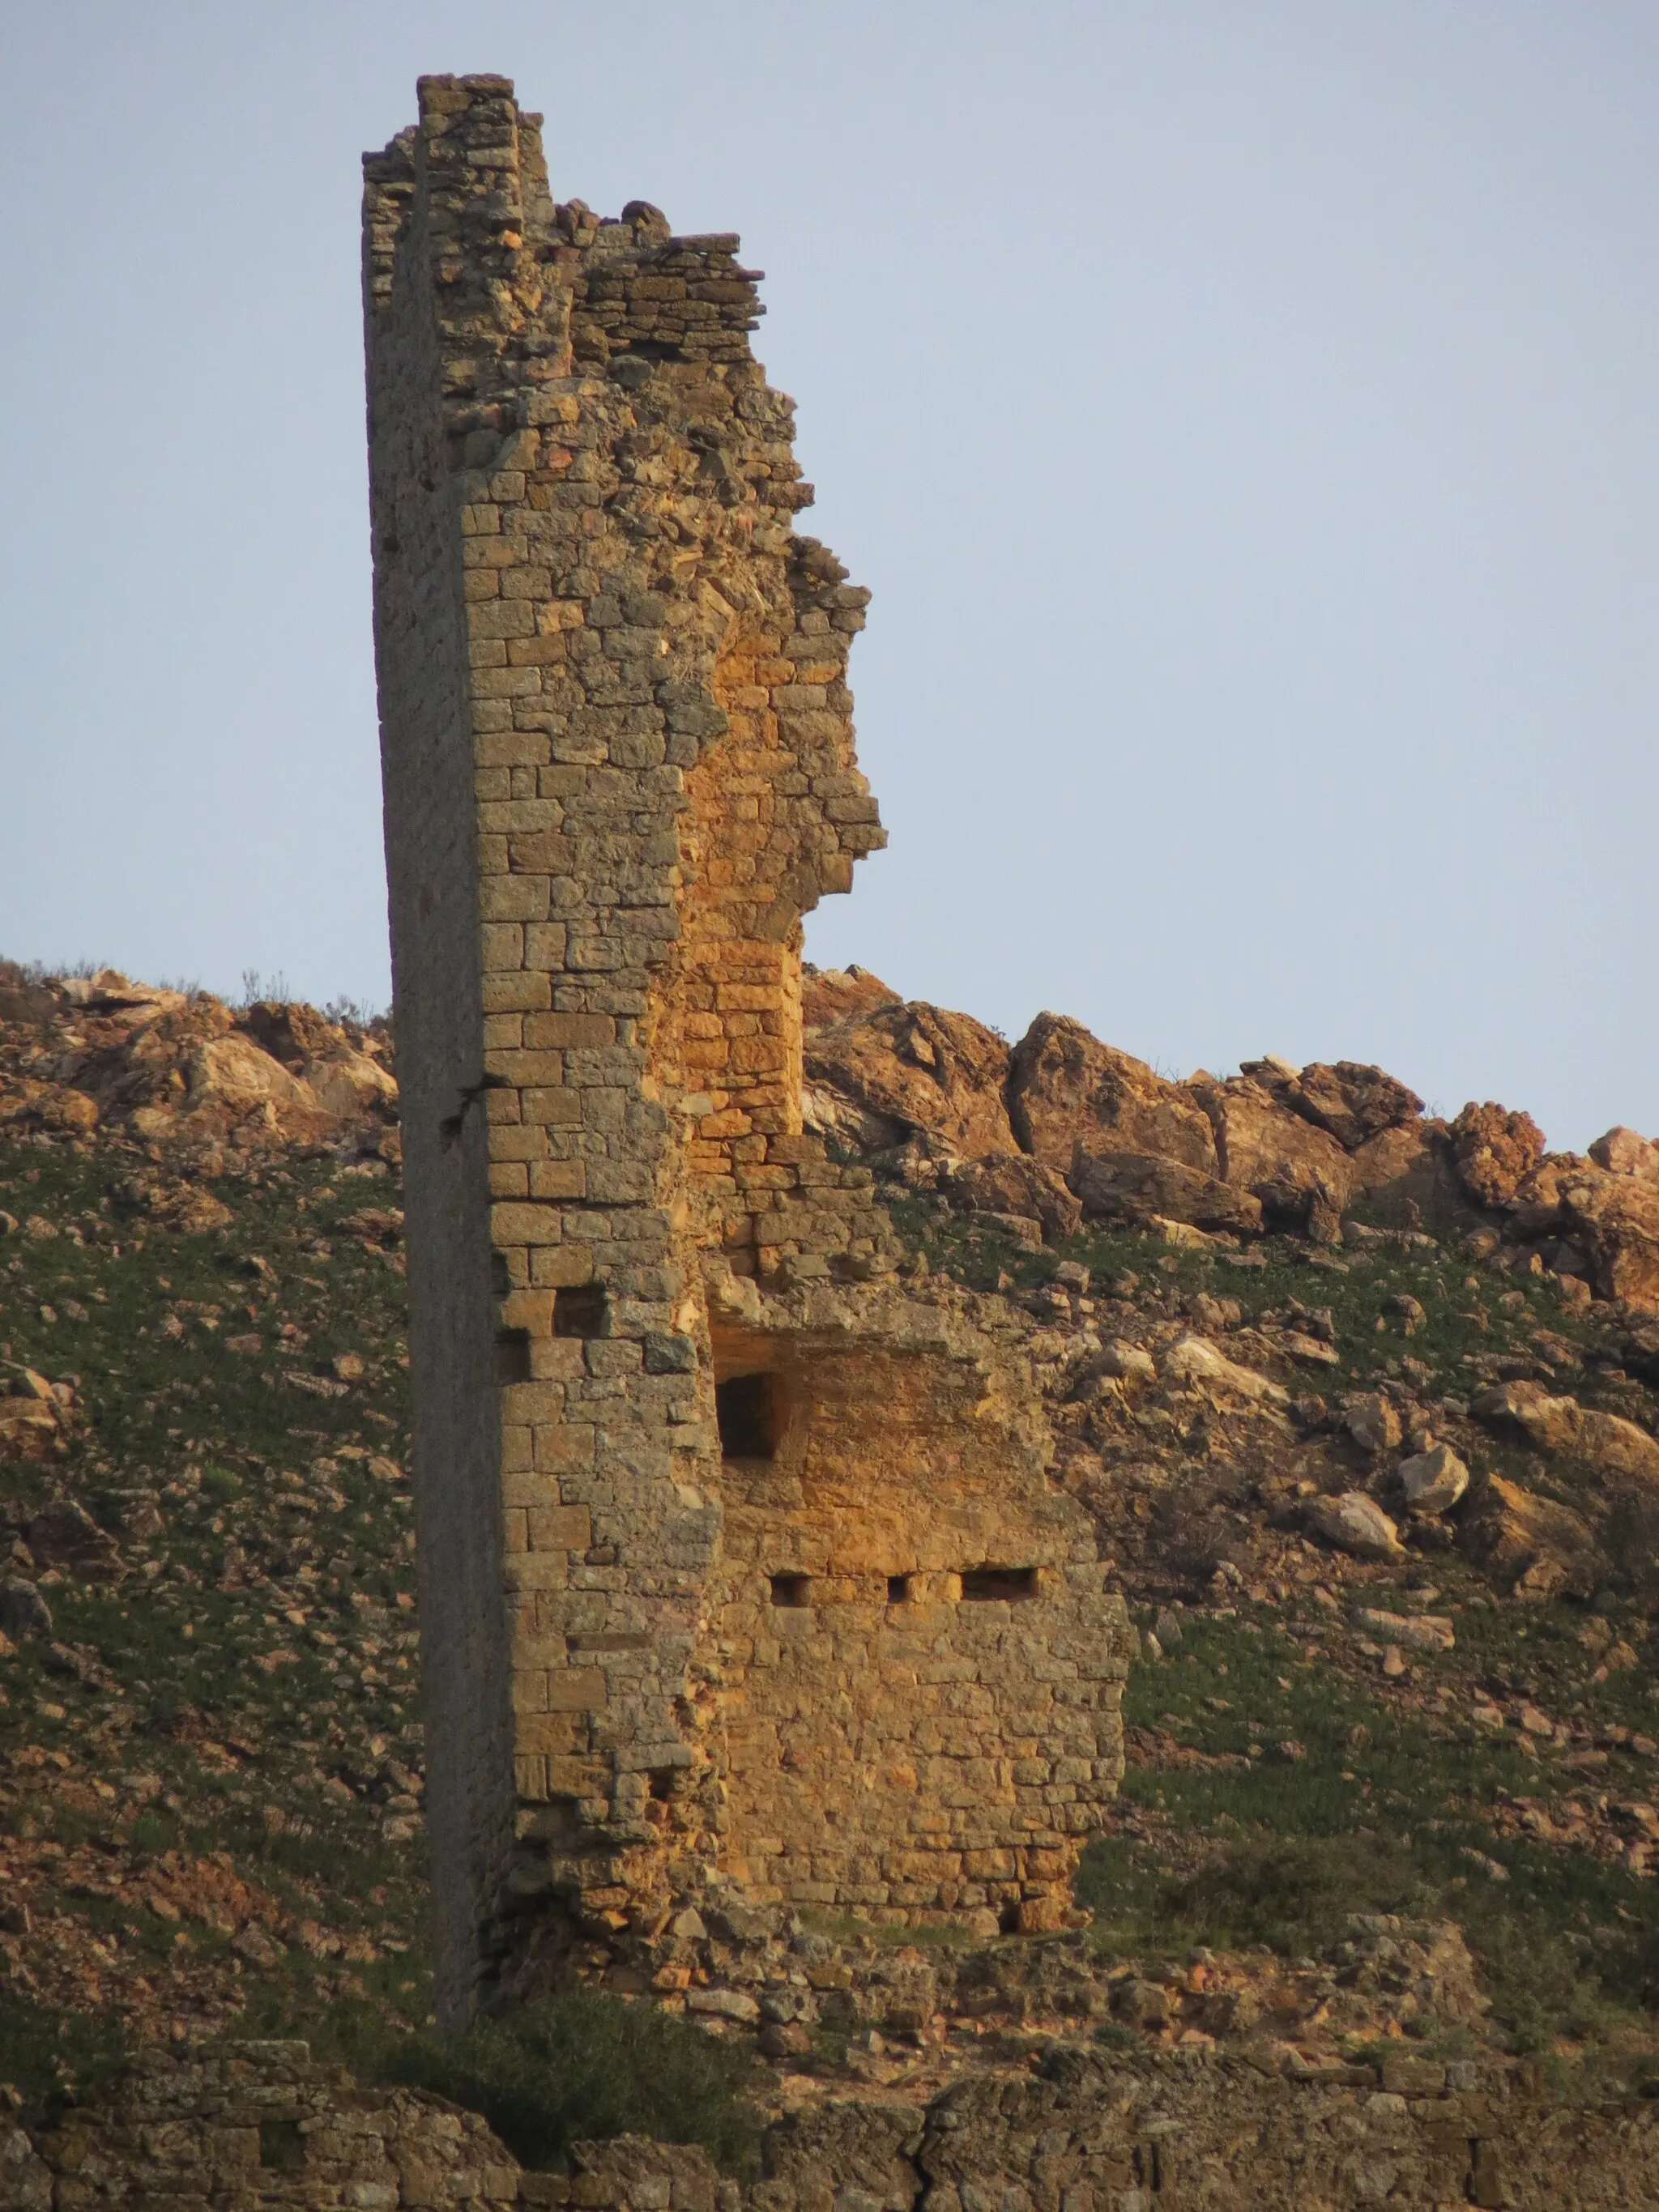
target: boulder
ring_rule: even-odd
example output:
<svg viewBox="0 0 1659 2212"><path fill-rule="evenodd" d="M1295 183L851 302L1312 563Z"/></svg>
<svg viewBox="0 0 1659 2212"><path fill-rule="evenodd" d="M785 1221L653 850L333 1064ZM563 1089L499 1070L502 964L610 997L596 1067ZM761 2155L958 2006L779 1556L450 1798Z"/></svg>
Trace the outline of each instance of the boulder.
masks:
<svg viewBox="0 0 1659 2212"><path fill-rule="evenodd" d="M1317 1497L1308 1501L1304 1517L1309 1530L1332 1547L1366 1559L1398 1560L1405 1556L1395 1522L1364 1492L1351 1492L1334 1497Z"/></svg>
<svg viewBox="0 0 1659 2212"><path fill-rule="evenodd" d="M1144 1063L1102 1042L1076 1021L1045 1012L1038 1016L1012 1053L1008 1077L1009 1113L1020 1146L1063 1174L1069 1172L1079 1147L1092 1155L1137 1155L1176 1163L1210 1179L1218 1175L1216 1147L1208 1117L1186 1087L1163 1079Z"/></svg>
<svg viewBox="0 0 1659 2212"><path fill-rule="evenodd" d="M965 1158L1018 1152L1004 1097L1010 1053L1005 1041L970 1018L918 1001L884 1006L808 1034L805 1043L805 1072L810 1085L862 1114L882 1117L896 1143L915 1131L942 1139L951 1152Z"/></svg>
<svg viewBox="0 0 1659 2212"><path fill-rule="evenodd" d="M1459 1540L1470 1556L1507 1582L1518 1595L1540 1598L1564 1593L1589 1597L1602 1575L1590 1528L1581 1516L1504 1478L1491 1474L1473 1494L1459 1523Z"/></svg>
<svg viewBox="0 0 1659 2212"><path fill-rule="evenodd" d="M1610 1173L1630 1176L1659 1185L1659 1145L1626 1127L1619 1124L1592 1143L1588 1156L1594 1164Z"/></svg>
<svg viewBox="0 0 1659 2212"><path fill-rule="evenodd" d="M317 1102L308 1085L246 1036L234 1033L201 1043L191 1054L185 1065L187 1110L193 1110L210 1100L221 1102L235 1112L270 1103L277 1108L313 1109Z"/></svg>
<svg viewBox="0 0 1659 2212"><path fill-rule="evenodd" d="M349 1049L331 1059L309 1064L305 1075L319 1109L343 1122L380 1113L395 1114L399 1094L395 1078L369 1054Z"/></svg>
<svg viewBox="0 0 1659 2212"><path fill-rule="evenodd" d="M1352 1395L1343 1402L1342 1419L1349 1435L1364 1450L1376 1455L1397 1448L1403 1434L1399 1413L1391 1401L1377 1392Z"/></svg>
<svg viewBox="0 0 1659 2212"><path fill-rule="evenodd" d="M99 1042L75 1077L77 1085L94 1092L105 1122L124 1120L138 1108L164 1108L175 1112L184 1108L187 1089L186 1066L192 1053L204 1043L228 1034L234 1024L230 1010L215 1000L201 1000L161 1008L141 1008L132 1018L101 1025Z"/></svg>
<svg viewBox="0 0 1659 2212"><path fill-rule="evenodd" d="M1433 1515L1446 1511L1463 1497L1469 1485L1469 1471L1465 1462L1443 1442L1404 1461L1395 1472L1409 1508L1417 1514Z"/></svg>
<svg viewBox="0 0 1659 2212"><path fill-rule="evenodd" d="M1457 1177L1449 1152L1445 1123L1420 1119L1385 1129L1360 1146L1350 1155L1353 1199L1364 1198L1373 1220L1395 1228L1413 1227L1424 1218L1439 1221L1460 1215L1473 1218L1474 1210Z"/></svg>
<svg viewBox="0 0 1659 2212"><path fill-rule="evenodd" d="M1505 1203L1510 1218L1505 1232L1510 1238L1530 1239L1564 1233L1568 1218L1564 1202L1565 1191L1574 1184L1599 1178L1605 1173L1582 1154L1555 1153L1543 1155L1519 1182Z"/></svg>
<svg viewBox="0 0 1659 2212"><path fill-rule="evenodd" d="M348 1121L394 1108L398 1094L395 1078L368 1052L355 1045L344 1030L309 1007L295 1002L261 1001L246 1010L240 1022L258 1046L301 1082L309 1094L309 1102L339 1119Z"/></svg>
<svg viewBox="0 0 1659 2212"><path fill-rule="evenodd" d="M807 962L802 970L802 1014L804 1028L809 1032L901 1002L900 995L868 970L854 963L845 969L820 969Z"/></svg>
<svg viewBox="0 0 1659 2212"><path fill-rule="evenodd" d="M1251 1194L1170 1158L1139 1153L1088 1153L1079 1147L1070 1165L1068 1182L1086 1214L1096 1218L1144 1226L1167 1220L1210 1231L1224 1230L1258 1232L1264 1223L1261 1204Z"/></svg>
<svg viewBox="0 0 1659 2212"><path fill-rule="evenodd" d="M1423 1651L1449 1651L1455 1647L1455 1625L1449 1617L1427 1614L1397 1615L1376 1609L1360 1607L1354 1613L1355 1625L1379 1639Z"/></svg>
<svg viewBox="0 0 1659 2212"><path fill-rule="evenodd" d="M34 1370L25 1366L9 1366L0 1379L0 1461L32 1462L62 1455L64 1437L70 1422L72 1394L67 1385L55 1385Z"/></svg>
<svg viewBox="0 0 1659 2212"><path fill-rule="evenodd" d="M266 1000L238 1014L216 1000L100 979L89 982L73 1048L53 1067L52 1095L21 1102L29 1125L85 1133L100 1122L128 1128L149 1144L210 1144L249 1124L281 1141L330 1142L368 1120L380 1136L396 1113L396 1079L369 1048L313 1009ZM0 1115L14 1105L8 1091Z"/></svg>
<svg viewBox="0 0 1659 2212"><path fill-rule="evenodd" d="M1585 1253L1596 1295L1643 1314L1659 1315L1659 1185L1632 1175L1594 1170L1561 1183L1559 1203L1566 1236Z"/></svg>
<svg viewBox="0 0 1659 2212"><path fill-rule="evenodd" d="M27 1078L0 1093L0 1127L81 1135L89 1134L97 1127L100 1117L96 1100L79 1089Z"/></svg>
<svg viewBox="0 0 1659 2212"><path fill-rule="evenodd" d="M1285 1084L1280 1094L1285 1105L1334 1137L1351 1154L1386 1131L1411 1124L1422 1115L1424 1103L1415 1093L1375 1066L1343 1061L1334 1064L1313 1063L1303 1067L1294 1080Z"/></svg>
<svg viewBox="0 0 1659 2212"><path fill-rule="evenodd" d="M33 1583L18 1576L0 1580L0 1634L17 1643L35 1636L49 1638L53 1634L53 1619L46 1601Z"/></svg>
<svg viewBox="0 0 1659 2212"><path fill-rule="evenodd" d="M1465 1189L1481 1206L1492 1207L1506 1203L1546 1151L1543 1133L1528 1114L1510 1111L1492 1102L1468 1102L1449 1126L1449 1134L1456 1170Z"/></svg>
<svg viewBox="0 0 1659 2212"><path fill-rule="evenodd" d="M76 1502L68 1498L52 1500L31 1517L23 1532L30 1554L40 1570L55 1569L91 1583L119 1583L127 1571L114 1539Z"/></svg>
<svg viewBox="0 0 1659 2212"><path fill-rule="evenodd" d="M1519 1381L1497 1386L1478 1394L1470 1406L1476 1417L1499 1429L1518 1430L1534 1448L1547 1455L1575 1462L1601 1477L1659 1486L1659 1442L1637 1424L1600 1410L1583 1407L1575 1397L1552 1395L1536 1382Z"/></svg>
<svg viewBox="0 0 1659 2212"><path fill-rule="evenodd" d="M54 1455L61 1433L61 1424L52 1408L33 1400L20 1396L0 1397L0 1462L35 1460Z"/></svg>
<svg viewBox="0 0 1659 2212"><path fill-rule="evenodd" d="M97 971L91 978L64 978L59 988L71 1002L95 1011L116 1011L136 1008L172 1011L188 1004L188 994L176 989L134 982L120 971L107 968Z"/></svg>
<svg viewBox="0 0 1659 2212"><path fill-rule="evenodd" d="M1022 1152L989 1154L978 1158L954 1163L941 1176L941 1182L953 1203L970 1212L1034 1218L1041 1224L1045 1241L1056 1243L1076 1231L1082 1219L1083 1207L1057 1172Z"/></svg>
<svg viewBox="0 0 1659 2212"><path fill-rule="evenodd" d="M1091 1372L1119 1380L1151 1381L1156 1376L1156 1364L1152 1353L1144 1347L1121 1339L1113 1339L1107 1342L1092 1364Z"/></svg>
<svg viewBox="0 0 1659 2212"><path fill-rule="evenodd" d="M1111 2010L1119 2020L1142 2031L1155 2031L1167 2026L1170 2017L1170 1993L1160 1983L1132 1974L1117 1982L1111 1990Z"/></svg>
<svg viewBox="0 0 1659 2212"><path fill-rule="evenodd" d="M1289 1392L1269 1378L1230 1360L1211 1342L1201 1336L1188 1334L1179 1337L1164 1355L1161 1367L1166 1380L1226 1393L1255 1402L1285 1408L1290 1402Z"/></svg>
<svg viewBox="0 0 1659 2212"><path fill-rule="evenodd" d="M1270 1226L1334 1237L1356 1183L1348 1152L1330 1133L1283 1104L1273 1088L1253 1077L1240 1076L1223 1082L1206 1081L1193 1085L1194 1096L1204 1105L1216 1134L1220 1176L1229 1186L1254 1196Z"/></svg>

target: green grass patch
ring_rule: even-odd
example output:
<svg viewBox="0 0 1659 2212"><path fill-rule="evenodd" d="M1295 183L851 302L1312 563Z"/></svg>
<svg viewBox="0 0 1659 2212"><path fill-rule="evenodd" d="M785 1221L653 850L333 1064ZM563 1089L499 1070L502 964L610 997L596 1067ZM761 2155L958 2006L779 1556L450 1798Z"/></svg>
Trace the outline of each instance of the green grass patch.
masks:
<svg viewBox="0 0 1659 2212"><path fill-rule="evenodd" d="M1589 2045L1607 2061L1653 2036L1659 1987L1659 1886L1592 1855L1499 1833L1495 1808L1506 1796L1553 1801L1602 1786L1522 1753L1510 1731L1489 1735L1462 1717L1469 1676L1516 1682L1562 1711L1587 1665L1570 1607L1458 1608L1460 1652L1420 1663L1419 1677L1431 1689L1437 1675L1458 1693L1444 1708L1376 1698L1360 1676L1306 1652L1275 1618L1188 1616L1173 1656L1131 1674L1125 1717L1210 1756L1260 1752L1247 1766L1130 1768L1121 1794L1148 1814L1150 1834L1099 1838L1085 1853L1075 1893L1095 1914L1094 1941L1109 1956L1183 1956L1200 1944L1220 1949L1262 1945L1287 1958L1321 1954L1341 1938L1350 1913L1381 1911L1456 1922L1478 1962L1500 2041L1515 2051L1546 2057L1561 2042ZM1378 1587L1367 1600L1406 1609L1412 1594ZM1608 1704L1645 1696L1612 1677ZM1316 1617L1305 1625L1307 1637L1337 1632ZM1491 1877L1472 1851L1504 1869L1506 1881ZM1291 1761L1277 1747L1288 1739L1305 1754ZM1622 1787L1642 1788L1643 1765Z"/></svg>

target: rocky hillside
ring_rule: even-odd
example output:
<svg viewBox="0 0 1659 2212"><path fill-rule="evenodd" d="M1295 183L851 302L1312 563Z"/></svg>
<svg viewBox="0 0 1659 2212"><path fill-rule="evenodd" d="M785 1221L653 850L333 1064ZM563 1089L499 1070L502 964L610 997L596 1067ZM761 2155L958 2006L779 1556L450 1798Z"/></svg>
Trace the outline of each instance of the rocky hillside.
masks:
<svg viewBox="0 0 1659 2212"><path fill-rule="evenodd" d="M1133 1758L1116 1819L1079 1884L1093 1924L1054 1938L970 1948L899 1942L866 1924L802 1922L757 1949L728 1926L687 1927L659 2002L762 2056L771 2108L802 2110L838 2087L920 2103L963 2074L1024 2074L1063 2044L1231 2053L1290 2079L1345 2080L1393 2064L1548 2066L1583 2082L1644 2079L1659 2048L1659 1717L1650 1634L1659 1597L1659 1149L1620 1129L1582 1157L1551 1154L1524 1114L1475 1105L1443 1124L1380 1069L1262 1061L1176 1084L1047 1014L1016 1044L854 971L809 979L811 1111L831 1145L872 1164L911 1262L1005 1297L1049 1401L1060 1479L1095 1511L1144 1634L1127 1702ZM270 1000L240 1009L102 975L58 979L0 973L0 2075L33 2112L138 2043L185 2048L234 2028L374 2054L427 2021L415 1565L409 1504L395 1066L388 1036Z"/></svg>

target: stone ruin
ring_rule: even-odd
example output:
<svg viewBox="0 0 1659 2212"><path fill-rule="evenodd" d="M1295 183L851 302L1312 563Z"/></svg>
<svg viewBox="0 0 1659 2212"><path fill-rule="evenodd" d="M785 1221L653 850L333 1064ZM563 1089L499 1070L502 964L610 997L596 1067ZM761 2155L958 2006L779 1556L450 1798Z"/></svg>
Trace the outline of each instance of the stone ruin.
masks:
<svg viewBox="0 0 1659 2212"><path fill-rule="evenodd" d="M792 408L751 356L757 283L732 234L679 237L643 202L610 221L550 195L538 126L501 77L422 79L419 123L365 161L365 289L377 659L406 1193L430 1817L442 2016L458 2022L490 1987L524 1990L573 1968L640 1988L676 1918L717 1905L738 1933L811 1906L894 1925L1040 1929L1066 1923L1073 1868L1121 1777L1120 1694L1133 1636L1084 1510L1050 1479L1048 1432L1006 1310L910 1270L865 1168L840 1164L802 1124L801 917L884 839L854 749L846 659L869 596L793 519L811 497L792 453Z"/></svg>

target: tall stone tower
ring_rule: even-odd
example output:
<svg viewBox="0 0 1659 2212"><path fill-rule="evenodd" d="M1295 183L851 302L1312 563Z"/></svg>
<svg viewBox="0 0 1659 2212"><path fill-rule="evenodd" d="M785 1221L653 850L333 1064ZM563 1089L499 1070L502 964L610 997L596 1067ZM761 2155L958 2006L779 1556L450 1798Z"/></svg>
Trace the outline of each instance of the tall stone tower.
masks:
<svg viewBox="0 0 1659 2212"><path fill-rule="evenodd" d="M365 285L377 656L406 1188L428 1783L442 2017L463 2020L482 1990L645 1958L682 1900L732 1899L763 1918L816 1904L898 1923L1057 1925L1074 1858L1121 1773L1118 1705L1130 1633L1081 1511L1048 1480L1048 1439L1006 1312L910 1274L865 1169L836 1164L801 1127L800 917L884 839L854 755L845 662L868 596L793 519L810 498L791 452L792 410L750 356L757 283L730 235L675 237L657 210L635 202L615 222L550 198L538 127L503 78L422 79L419 123L365 161Z"/></svg>

